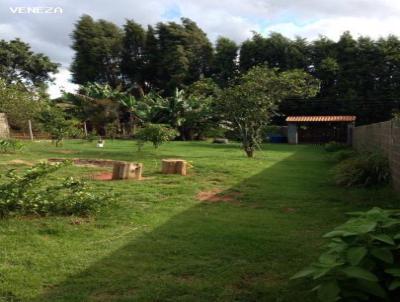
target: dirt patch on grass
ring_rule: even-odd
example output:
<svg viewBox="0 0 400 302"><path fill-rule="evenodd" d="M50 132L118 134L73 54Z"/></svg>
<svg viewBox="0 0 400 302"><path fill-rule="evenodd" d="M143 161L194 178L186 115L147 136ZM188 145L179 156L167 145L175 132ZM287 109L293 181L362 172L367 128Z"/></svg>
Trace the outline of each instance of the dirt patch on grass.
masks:
<svg viewBox="0 0 400 302"><path fill-rule="evenodd" d="M228 192L224 193L224 191L220 189L214 189L212 190L199 192L196 197L197 200L204 202L216 203L221 202L225 202L235 204L240 204L240 201L236 199L242 194L239 192Z"/></svg>
<svg viewBox="0 0 400 302"><path fill-rule="evenodd" d="M12 160L8 162L9 164L14 165L22 165L33 166L34 164L35 163L31 162L25 160L15 159L16 160Z"/></svg>

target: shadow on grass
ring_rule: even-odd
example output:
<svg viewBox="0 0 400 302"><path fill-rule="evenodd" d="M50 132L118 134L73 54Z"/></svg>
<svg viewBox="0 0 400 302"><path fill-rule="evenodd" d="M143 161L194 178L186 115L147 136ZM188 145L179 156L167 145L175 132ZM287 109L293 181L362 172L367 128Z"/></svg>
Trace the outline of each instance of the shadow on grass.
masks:
<svg viewBox="0 0 400 302"><path fill-rule="evenodd" d="M92 266L56 285L34 300L38 302L49 301L210 301L314 301L303 283L289 283L290 276L313 260L319 252L321 234L345 219L342 213L355 207L346 202L353 197L348 193L344 199L339 197L341 192L331 185L326 172L330 164L321 159L315 160L312 155L300 155L294 154L229 189L225 193L233 191L240 192L235 202L198 202L192 207L172 217L168 221L152 231L133 239L123 247L96 262ZM98 248L107 250L107 243L101 243Z"/></svg>

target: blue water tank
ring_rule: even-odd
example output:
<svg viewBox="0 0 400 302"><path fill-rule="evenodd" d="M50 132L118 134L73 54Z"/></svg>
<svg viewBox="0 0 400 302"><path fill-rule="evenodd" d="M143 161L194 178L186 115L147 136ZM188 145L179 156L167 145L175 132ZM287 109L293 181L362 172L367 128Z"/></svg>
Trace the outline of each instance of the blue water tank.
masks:
<svg viewBox="0 0 400 302"><path fill-rule="evenodd" d="M287 143L287 138L286 136L278 135L273 135L269 136L269 139L270 143Z"/></svg>

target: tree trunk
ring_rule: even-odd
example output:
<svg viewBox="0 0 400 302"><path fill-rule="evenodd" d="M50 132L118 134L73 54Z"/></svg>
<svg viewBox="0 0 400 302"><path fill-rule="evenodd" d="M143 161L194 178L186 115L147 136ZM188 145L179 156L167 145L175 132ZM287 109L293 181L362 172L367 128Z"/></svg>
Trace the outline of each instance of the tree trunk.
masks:
<svg viewBox="0 0 400 302"><path fill-rule="evenodd" d="M254 150L251 150L247 149L243 151L247 152L246 153L247 157L254 157Z"/></svg>
<svg viewBox="0 0 400 302"><path fill-rule="evenodd" d="M187 140L190 141L194 140L194 136L193 129L189 128L184 128L182 127L181 131L180 129L182 140L187 141Z"/></svg>
<svg viewBox="0 0 400 302"><path fill-rule="evenodd" d="M165 174L179 174L184 176L187 175L187 163L185 160L177 159L163 159L162 162L162 173Z"/></svg>
<svg viewBox="0 0 400 302"><path fill-rule="evenodd" d="M88 136L87 124L85 120L83 123L84 127L84 130L85 138L89 137Z"/></svg>
<svg viewBox="0 0 400 302"><path fill-rule="evenodd" d="M131 179L135 179L140 180L142 176L143 165L140 163L121 162L123 161L119 162L115 162L113 168L113 172L112 179L114 180Z"/></svg>

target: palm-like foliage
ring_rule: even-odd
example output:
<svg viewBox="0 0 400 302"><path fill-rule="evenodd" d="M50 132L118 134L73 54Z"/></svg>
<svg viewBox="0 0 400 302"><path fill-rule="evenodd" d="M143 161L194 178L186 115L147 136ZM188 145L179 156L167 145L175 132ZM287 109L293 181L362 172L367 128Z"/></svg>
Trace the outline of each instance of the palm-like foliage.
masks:
<svg viewBox="0 0 400 302"><path fill-rule="evenodd" d="M173 128L177 128L181 126L185 120L185 113L189 108L190 107L186 97L185 98L185 94L184 90L180 90L176 88L174 95L168 99L166 108L168 116L168 119L170 123Z"/></svg>
<svg viewBox="0 0 400 302"><path fill-rule="evenodd" d="M134 96L125 94L121 95L119 101L122 106L128 110L129 116L129 127L131 131L132 129L133 134L135 134L135 131L137 122L141 120L137 113L137 104L138 104L137 100Z"/></svg>

